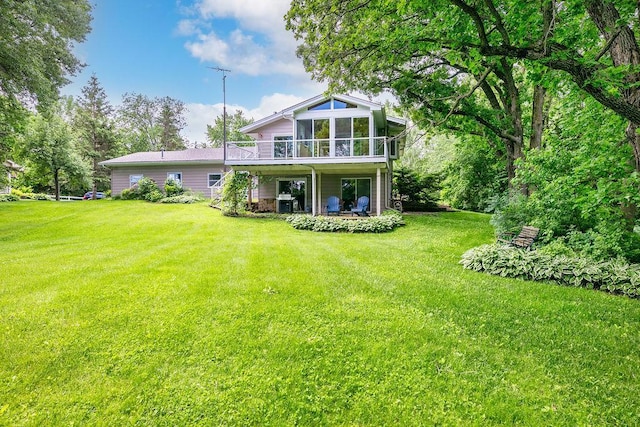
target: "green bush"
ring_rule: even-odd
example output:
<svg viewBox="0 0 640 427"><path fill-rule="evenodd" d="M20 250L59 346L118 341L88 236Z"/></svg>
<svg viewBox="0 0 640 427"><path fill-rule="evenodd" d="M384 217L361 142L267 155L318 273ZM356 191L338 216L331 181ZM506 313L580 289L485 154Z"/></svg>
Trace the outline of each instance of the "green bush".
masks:
<svg viewBox="0 0 640 427"><path fill-rule="evenodd" d="M18 201L21 199L19 197L14 194L0 194L0 202L13 202Z"/></svg>
<svg viewBox="0 0 640 427"><path fill-rule="evenodd" d="M146 177L142 177L135 185L128 189L124 189L120 195L123 200L144 200L152 202L156 202L163 198L164 196L153 179Z"/></svg>
<svg viewBox="0 0 640 427"><path fill-rule="evenodd" d="M144 200L151 202L157 202L164 198L164 194L157 188L154 188L147 192L143 195Z"/></svg>
<svg viewBox="0 0 640 427"><path fill-rule="evenodd" d="M169 178L165 181L164 186L164 191L167 197L179 196L179 195L183 194L183 189L180 183L170 178Z"/></svg>
<svg viewBox="0 0 640 427"><path fill-rule="evenodd" d="M135 188L125 188L118 197L122 199L123 200L134 200L138 198L138 196Z"/></svg>
<svg viewBox="0 0 640 427"><path fill-rule="evenodd" d="M146 177L142 177L137 183L134 187L139 195L141 199L148 200L152 197L148 195L156 192L161 194L160 190L156 183L153 179Z"/></svg>
<svg viewBox="0 0 640 427"><path fill-rule="evenodd" d="M431 174L422 174L416 171L401 167L394 171L393 181L394 195L403 201L403 210L408 211L433 211L438 210L437 202L440 189L440 179L437 175Z"/></svg>
<svg viewBox="0 0 640 427"><path fill-rule="evenodd" d="M354 220L340 218L330 217L303 215L291 215L285 219L295 228L301 230L307 230L319 232L338 232L361 233L378 233L387 232L392 230L399 226L405 225L401 215L396 211L386 211L382 216L372 217Z"/></svg>
<svg viewBox="0 0 640 427"><path fill-rule="evenodd" d="M196 195L191 195L183 194L178 196L168 197L163 198L158 202L163 203L188 204L193 203L199 202L203 200L202 198Z"/></svg>
<svg viewBox="0 0 640 427"><path fill-rule="evenodd" d="M526 251L496 244L481 246L467 251L462 257L460 263L467 269L508 277L539 281L550 280L562 285L581 287L606 291L617 294L622 294L635 298L640 297L640 264L629 264L620 260L599 262L587 257L573 257L562 255L553 255L539 251Z"/></svg>

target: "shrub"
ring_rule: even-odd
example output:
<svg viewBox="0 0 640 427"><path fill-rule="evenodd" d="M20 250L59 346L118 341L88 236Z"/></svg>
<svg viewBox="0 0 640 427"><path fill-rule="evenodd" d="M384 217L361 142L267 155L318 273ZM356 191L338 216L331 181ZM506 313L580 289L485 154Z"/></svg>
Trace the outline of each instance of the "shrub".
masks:
<svg viewBox="0 0 640 427"><path fill-rule="evenodd" d="M320 232L338 232L361 233L380 233L390 231L404 224L402 217L397 211L387 211L381 216L371 217L363 219L354 220L339 218L318 216L314 217L309 215L291 215L285 219L296 229Z"/></svg>
<svg viewBox="0 0 640 427"><path fill-rule="evenodd" d="M0 194L0 202L13 202L18 201L21 199L19 197L14 194Z"/></svg>
<svg viewBox="0 0 640 427"><path fill-rule="evenodd" d="M431 174L421 174L415 171L402 167L394 171L393 182L395 196L400 198L403 202L403 209L406 211L433 211L439 209L436 203L440 189L439 176Z"/></svg>
<svg viewBox="0 0 640 427"><path fill-rule="evenodd" d="M203 200L202 198L196 195L189 195L183 194L178 196L168 197L163 198L158 202L163 203L188 204L199 202Z"/></svg>
<svg viewBox="0 0 640 427"><path fill-rule="evenodd" d="M640 264L629 264L620 260L598 262L586 257L573 257L562 255L552 255L539 251L525 251L496 244L479 246L468 251L462 256L460 263L468 269L506 277L540 281L549 280L563 285L597 289L636 298L640 296Z"/></svg>
<svg viewBox="0 0 640 427"><path fill-rule="evenodd" d="M138 196L135 188L127 188L123 190L119 196L121 199L126 200L134 200L138 198Z"/></svg>
<svg viewBox="0 0 640 427"><path fill-rule="evenodd" d="M139 195L140 199L148 200L154 197L149 195L153 193L158 193L162 194L159 189L156 183L153 179L146 177L142 177L137 183L134 187Z"/></svg>
<svg viewBox="0 0 640 427"><path fill-rule="evenodd" d="M170 178L169 178L165 181L164 186L164 191L167 197L179 196L179 195L183 194L184 189L183 191L182 185L178 182Z"/></svg>
<svg viewBox="0 0 640 427"><path fill-rule="evenodd" d="M135 185L128 189L124 189L120 195L123 200L146 200L152 202L156 202L163 198L164 196L153 179L146 177L142 177Z"/></svg>
<svg viewBox="0 0 640 427"><path fill-rule="evenodd" d="M245 172L240 172L234 171L227 175L223 185L221 198L220 202L223 215L232 216L236 216L242 213L246 210L247 192L249 175Z"/></svg>
<svg viewBox="0 0 640 427"><path fill-rule="evenodd" d="M164 194L157 188L154 188L144 194L144 200L151 202L157 202L164 198Z"/></svg>

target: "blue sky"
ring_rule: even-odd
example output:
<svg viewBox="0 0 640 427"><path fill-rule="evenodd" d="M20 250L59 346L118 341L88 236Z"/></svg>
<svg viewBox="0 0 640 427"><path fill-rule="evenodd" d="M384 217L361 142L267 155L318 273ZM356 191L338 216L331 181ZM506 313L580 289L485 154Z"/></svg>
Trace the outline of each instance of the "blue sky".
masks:
<svg viewBox="0 0 640 427"><path fill-rule="evenodd" d="M94 4L92 30L84 43L75 47L76 54L87 65L80 74L72 78L72 83L63 89L63 94L78 96L92 73L95 73L113 105L119 105L124 93L138 93L153 97L169 96L184 102L189 111L186 116L188 125L183 134L191 143L204 142L206 125L222 112L222 74L207 67L217 66L231 70L226 80L227 110L242 109L248 116L258 119L320 93L325 89L324 85L312 81L304 71L301 60L295 56L296 40L286 31L283 16L288 9L289 0L100 0Z"/></svg>

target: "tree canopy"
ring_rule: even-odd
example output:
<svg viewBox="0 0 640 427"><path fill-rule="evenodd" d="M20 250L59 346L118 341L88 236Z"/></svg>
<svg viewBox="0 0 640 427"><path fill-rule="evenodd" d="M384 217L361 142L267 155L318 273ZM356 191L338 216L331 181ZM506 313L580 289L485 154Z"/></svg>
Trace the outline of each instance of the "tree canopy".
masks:
<svg viewBox="0 0 640 427"><path fill-rule="evenodd" d="M253 122L253 118L246 118L242 110L236 110L234 114L230 115L227 112L226 119L226 125L227 141L249 141L253 139L245 134L239 131L239 129ZM207 125L207 138L212 147L221 147L222 145L224 134L224 116L221 115L215 118L214 125Z"/></svg>
<svg viewBox="0 0 640 427"><path fill-rule="evenodd" d="M74 75L83 66L73 52L74 44L84 41L86 34L90 31L91 7L87 0L59 0L54 2L46 0L3 0L0 4L0 161L5 158L15 135L26 124L27 116L24 107L41 106L57 102L59 88L68 83L68 76Z"/></svg>
<svg viewBox="0 0 640 427"><path fill-rule="evenodd" d="M636 169L640 168L640 138L635 134L640 121L640 91L638 87L640 54L637 41L637 2L627 1L591 0L584 2L497 0L472 1L464 0L347 0L293 0L287 16L287 27L303 42L298 51L307 69L316 79L328 82L330 90L360 90L371 94L389 88L420 124L445 126L470 134L481 134L484 138L499 137L505 144L509 177L514 178L512 161L521 157L527 130L522 121L522 82L549 84L559 78L569 78L591 97L629 122L627 138L634 150Z"/></svg>
<svg viewBox="0 0 640 427"><path fill-rule="evenodd" d="M146 151L173 150L183 149L187 146L185 140L180 133L186 124L184 116L185 112L185 107L183 102L170 97L159 97L151 98L145 95L132 93L128 93L123 96L123 101L118 111L119 126L124 130L125 143L127 151L132 152Z"/></svg>

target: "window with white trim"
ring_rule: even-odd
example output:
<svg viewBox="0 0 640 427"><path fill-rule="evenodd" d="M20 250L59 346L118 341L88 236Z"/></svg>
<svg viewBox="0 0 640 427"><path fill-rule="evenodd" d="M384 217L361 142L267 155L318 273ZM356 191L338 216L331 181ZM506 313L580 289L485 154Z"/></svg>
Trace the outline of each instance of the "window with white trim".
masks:
<svg viewBox="0 0 640 427"><path fill-rule="evenodd" d="M182 185L182 173L180 172L169 172L168 174L167 172L167 177L168 181L170 179L176 182L177 184Z"/></svg>
<svg viewBox="0 0 640 427"><path fill-rule="evenodd" d="M222 174L220 173L209 173L208 176L208 186L209 188L213 187L217 187L221 185Z"/></svg>
<svg viewBox="0 0 640 427"><path fill-rule="evenodd" d="M140 174L129 175L130 187L130 188L137 184L139 180L143 178L143 176L144 175Z"/></svg>

